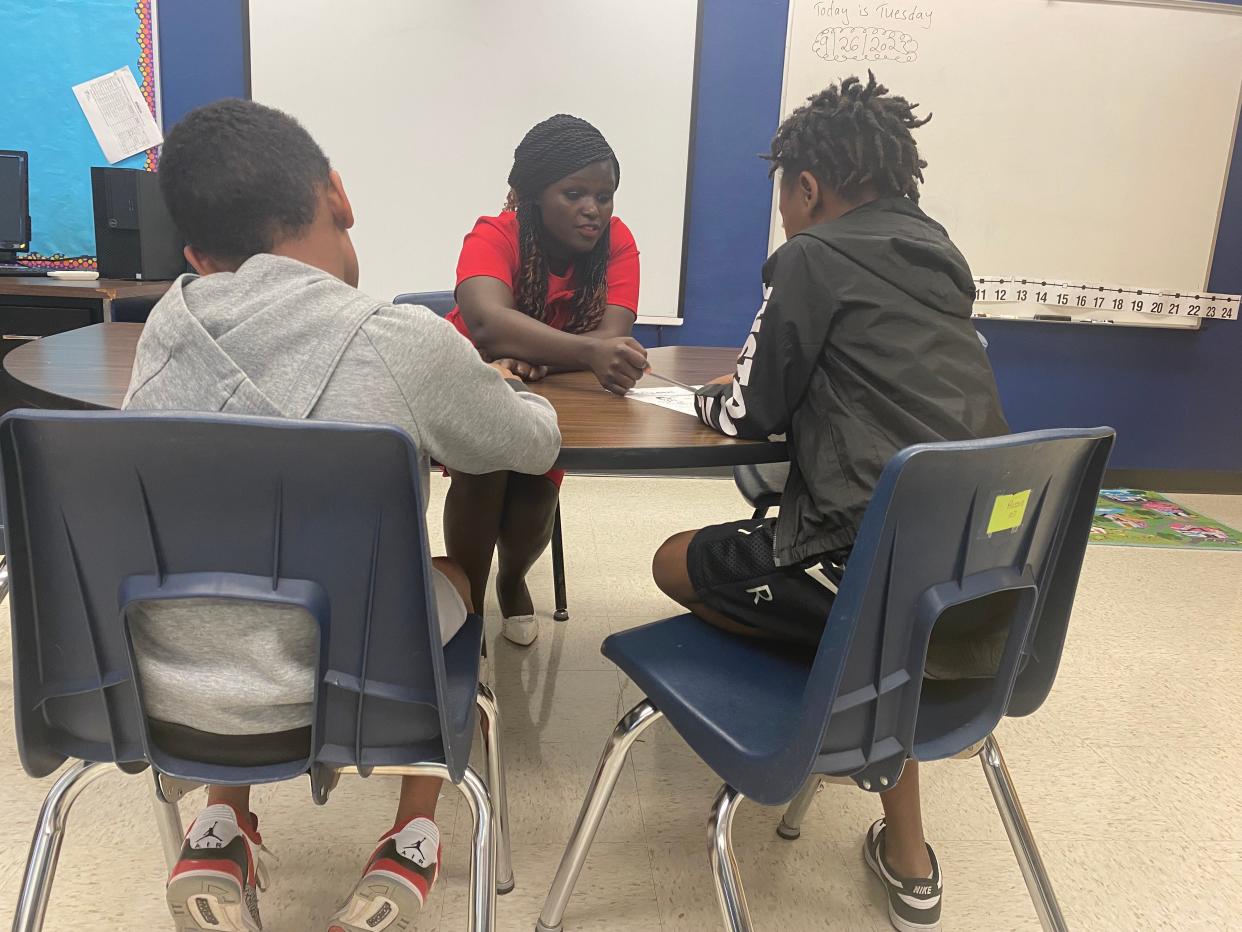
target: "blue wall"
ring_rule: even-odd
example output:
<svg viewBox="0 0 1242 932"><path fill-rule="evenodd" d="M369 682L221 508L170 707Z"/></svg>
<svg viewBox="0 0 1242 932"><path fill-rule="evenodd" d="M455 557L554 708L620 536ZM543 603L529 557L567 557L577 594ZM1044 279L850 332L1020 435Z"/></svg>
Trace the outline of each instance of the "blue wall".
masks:
<svg viewBox="0 0 1242 932"><path fill-rule="evenodd" d="M166 133L186 112L222 97L248 97L248 32L245 0L158 0L162 116Z"/></svg>
<svg viewBox="0 0 1242 932"><path fill-rule="evenodd" d="M1114 468L1242 471L1242 434L1234 400L1242 396L1242 323L1206 322L1199 332L996 322L983 323L1007 412L1015 429L1109 423L1120 433L1112 464ZM660 328L663 343L740 346L758 304L761 266L766 256L771 194L765 166L755 155L766 150L779 113L788 0L705 0L691 200L684 326ZM193 107L219 97L244 95L244 5L238 0L201 4L183 0L162 0L159 6L165 126ZM1210 288L1219 292L1242 293L1242 148L1235 153ZM653 328L642 328L649 345L658 342Z"/></svg>

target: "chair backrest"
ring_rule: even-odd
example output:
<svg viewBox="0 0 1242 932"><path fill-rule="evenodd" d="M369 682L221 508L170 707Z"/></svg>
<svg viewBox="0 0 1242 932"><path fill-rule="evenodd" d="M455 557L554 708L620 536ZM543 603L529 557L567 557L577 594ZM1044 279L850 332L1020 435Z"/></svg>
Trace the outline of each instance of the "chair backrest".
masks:
<svg viewBox="0 0 1242 932"><path fill-rule="evenodd" d="M1055 678L1100 485L1115 434L1110 428L1044 431L975 441L918 445L900 452L886 465L863 521L806 686L802 732L788 746L790 773L799 783L811 772L849 774L864 788L878 790L895 782L907 757L929 761L958 753L989 734L1004 715L1026 715L1042 704ZM986 625L1007 630L994 675L950 680L923 679L931 635L977 631Z"/></svg>
<svg viewBox="0 0 1242 932"><path fill-rule="evenodd" d="M268 782L310 771L316 798L324 796L332 767L443 761L459 779L469 756L475 683L462 685L445 670L461 668L457 639L442 648L433 605L418 456L409 435L393 427L207 414L15 411L0 419L0 458L9 550L17 738L23 766L34 776L47 775L69 757L140 769L148 762L172 776L221 783ZM187 761L159 749L151 739L128 631L125 607L132 602L197 597L239 599L299 606L318 622L321 635L309 756L269 767L233 767ZM446 694L465 689L468 712L448 721ZM471 617L463 643L481 638L481 620Z"/></svg>
<svg viewBox="0 0 1242 932"><path fill-rule="evenodd" d="M450 313L456 305L455 295L453 291L432 291L428 292L402 293L393 298L393 304L413 304L425 306L439 316L444 317Z"/></svg>

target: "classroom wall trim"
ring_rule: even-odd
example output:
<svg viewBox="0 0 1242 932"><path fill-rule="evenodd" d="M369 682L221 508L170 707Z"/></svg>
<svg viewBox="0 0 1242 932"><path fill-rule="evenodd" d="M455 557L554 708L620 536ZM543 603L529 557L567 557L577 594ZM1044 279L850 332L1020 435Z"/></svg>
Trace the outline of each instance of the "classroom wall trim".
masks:
<svg viewBox="0 0 1242 932"><path fill-rule="evenodd" d="M1105 475L1105 488L1129 488L1173 494L1221 494L1242 495L1242 472L1222 472L1202 470L1149 470L1109 469Z"/></svg>

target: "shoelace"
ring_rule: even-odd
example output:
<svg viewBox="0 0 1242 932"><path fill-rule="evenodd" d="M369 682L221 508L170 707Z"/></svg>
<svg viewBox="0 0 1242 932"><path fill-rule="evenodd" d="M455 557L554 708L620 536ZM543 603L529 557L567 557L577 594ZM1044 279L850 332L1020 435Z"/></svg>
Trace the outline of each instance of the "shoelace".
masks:
<svg viewBox="0 0 1242 932"><path fill-rule="evenodd" d="M268 848L260 843L255 853L256 886L260 892L265 892L269 889L271 880L271 868L279 865L279 858Z"/></svg>

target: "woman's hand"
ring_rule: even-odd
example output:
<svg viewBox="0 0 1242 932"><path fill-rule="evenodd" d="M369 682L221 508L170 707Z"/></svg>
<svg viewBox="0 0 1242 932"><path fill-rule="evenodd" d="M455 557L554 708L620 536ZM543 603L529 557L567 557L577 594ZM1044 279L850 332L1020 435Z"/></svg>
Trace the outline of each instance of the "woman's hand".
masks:
<svg viewBox="0 0 1242 932"><path fill-rule="evenodd" d="M625 395L642 376L647 366L647 352L632 336L615 338L593 339L587 358L589 367L602 386L609 391L619 395Z"/></svg>
<svg viewBox="0 0 1242 932"><path fill-rule="evenodd" d="M707 382L708 385L727 384L732 382L734 378L733 374L723 375Z"/></svg>
<svg viewBox="0 0 1242 932"><path fill-rule="evenodd" d="M525 382L536 382L541 380L548 374L548 366L534 365L518 360L509 357L493 361L493 365L502 366Z"/></svg>

